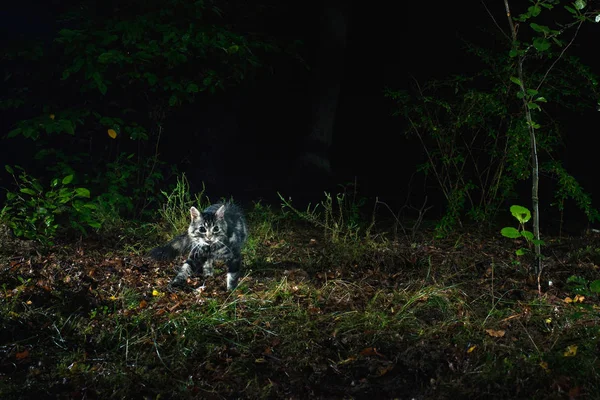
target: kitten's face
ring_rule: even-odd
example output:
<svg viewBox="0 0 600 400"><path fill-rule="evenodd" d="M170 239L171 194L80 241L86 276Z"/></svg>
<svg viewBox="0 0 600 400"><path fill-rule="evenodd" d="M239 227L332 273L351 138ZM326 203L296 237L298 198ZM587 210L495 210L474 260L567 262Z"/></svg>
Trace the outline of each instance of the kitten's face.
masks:
<svg viewBox="0 0 600 400"><path fill-rule="evenodd" d="M190 208L191 218L191 222L188 231L192 238L198 242L209 245L220 240L220 238L224 236L226 232L226 224L223 215L223 207L213 214L211 213L201 213L194 207Z"/></svg>

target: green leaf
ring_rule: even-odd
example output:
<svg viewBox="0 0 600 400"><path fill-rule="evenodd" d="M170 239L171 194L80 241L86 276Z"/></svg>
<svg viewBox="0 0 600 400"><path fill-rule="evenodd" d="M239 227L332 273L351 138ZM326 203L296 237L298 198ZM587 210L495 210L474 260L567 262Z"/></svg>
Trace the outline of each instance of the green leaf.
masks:
<svg viewBox="0 0 600 400"><path fill-rule="evenodd" d="M519 249L515 251L515 253L517 256L521 256L525 254L527 252L523 249Z"/></svg>
<svg viewBox="0 0 600 400"><path fill-rule="evenodd" d="M12 167L9 165L5 165L5 167L6 171L12 175L14 175L14 171Z"/></svg>
<svg viewBox="0 0 600 400"><path fill-rule="evenodd" d="M65 185L69 184L73 179L73 174L65 176L62 180L62 184Z"/></svg>
<svg viewBox="0 0 600 400"><path fill-rule="evenodd" d="M547 100L543 97L537 97L539 98L535 99L536 102L540 102L547 103Z"/></svg>
<svg viewBox="0 0 600 400"><path fill-rule="evenodd" d="M571 7L566 5L564 6L566 10L572 14L577 14L577 11Z"/></svg>
<svg viewBox="0 0 600 400"><path fill-rule="evenodd" d="M540 14L542 10L540 9L542 8L537 5L533 5L528 8L528 12L532 17L536 17Z"/></svg>
<svg viewBox="0 0 600 400"><path fill-rule="evenodd" d="M43 188L40 183L36 181L32 181L31 184L35 190L39 193L42 193L44 191Z"/></svg>
<svg viewBox="0 0 600 400"><path fill-rule="evenodd" d="M521 236L522 236L529 241L533 240L534 236L532 232L526 230L522 230L524 231L521 231Z"/></svg>
<svg viewBox="0 0 600 400"><path fill-rule="evenodd" d="M98 62L103 64L107 64L112 61L113 57L113 53L110 52L106 52L101 54L98 56Z"/></svg>
<svg viewBox="0 0 600 400"><path fill-rule="evenodd" d="M530 102L527 104L529 109L532 110L541 110L540 106L537 104L533 102Z"/></svg>
<svg viewBox="0 0 600 400"><path fill-rule="evenodd" d="M525 207L523 207L518 205L514 205L510 207L511 214L521 223L525 223L529 221L531 217L531 214L529 210Z"/></svg>
<svg viewBox="0 0 600 400"><path fill-rule="evenodd" d="M90 198L90 191L86 188L76 188L75 190L76 196L81 197Z"/></svg>
<svg viewBox="0 0 600 400"><path fill-rule="evenodd" d="M17 136L23 133L21 128L17 128L8 132L7 136L8 138L12 138Z"/></svg>
<svg viewBox="0 0 600 400"><path fill-rule="evenodd" d="M191 83L187 85L186 92L189 93L197 93L199 90L198 85L195 84L195 83Z"/></svg>
<svg viewBox="0 0 600 400"><path fill-rule="evenodd" d="M19 190L21 191L19 192L33 196L35 196L38 194L35 191L29 188L23 188Z"/></svg>
<svg viewBox="0 0 600 400"><path fill-rule="evenodd" d="M547 26L541 25L535 23L531 23L530 26L534 31L542 33L549 33L550 31L550 30Z"/></svg>
<svg viewBox="0 0 600 400"><path fill-rule="evenodd" d="M591 282L589 288L590 286L590 291L596 293L600 293L600 280L595 280Z"/></svg>
<svg viewBox="0 0 600 400"><path fill-rule="evenodd" d="M169 106L173 106L177 105L178 101L178 100L177 96L173 95L169 98Z"/></svg>
<svg viewBox="0 0 600 400"><path fill-rule="evenodd" d="M512 82L520 86L522 86L521 80L514 76L511 76L510 78L511 82Z"/></svg>
<svg viewBox="0 0 600 400"><path fill-rule="evenodd" d="M150 86L154 86L157 83L158 79L156 75L148 72L147 72L142 76L144 76L150 85Z"/></svg>
<svg viewBox="0 0 600 400"><path fill-rule="evenodd" d="M542 52L546 51L551 47L551 43L545 38L535 38L533 42L533 44L537 51Z"/></svg>
<svg viewBox="0 0 600 400"><path fill-rule="evenodd" d="M577 10L581 10L585 8L587 4L585 0L576 0L574 3L574 5Z"/></svg>
<svg viewBox="0 0 600 400"><path fill-rule="evenodd" d="M521 237L520 233L516 228L512 227L506 227L501 230L501 234L505 237L509 238L514 239Z"/></svg>
<svg viewBox="0 0 600 400"><path fill-rule="evenodd" d="M74 135L74 126L72 122L69 120L63 119L59 121L59 124L63 130L67 133L71 135Z"/></svg>
<svg viewBox="0 0 600 400"><path fill-rule="evenodd" d="M102 82L101 81L98 85L98 88L101 94L104 95L106 94L107 90L107 85Z"/></svg>
<svg viewBox="0 0 600 400"><path fill-rule="evenodd" d="M533 89L527 89L527 93L531 96L533 97L534 96L538 94L539 92L537 90Z"/></svg>
<svg viewBox="0 0 600 400"><path fill-rule="evenodd" d="M513 58L517 56L518 56L518 51L515 49L511 49L509 52L509 57Z"/></svg>

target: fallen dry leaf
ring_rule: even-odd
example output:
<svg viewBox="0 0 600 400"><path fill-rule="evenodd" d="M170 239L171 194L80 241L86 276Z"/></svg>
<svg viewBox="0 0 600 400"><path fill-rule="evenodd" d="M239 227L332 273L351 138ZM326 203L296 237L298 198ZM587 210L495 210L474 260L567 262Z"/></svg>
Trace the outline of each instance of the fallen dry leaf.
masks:
<svg viewBox="0 0 600 400"><path fill-rule="evenodd" d="M17 360L21 360L25 359L29 357L29 352L26 348L25 350L21 352L17 352L15 356L15 357Z"/></svg>
<svg viewBox="0 0 600 400"><path fill-rule="evenodd" d="M563 354L564 357L572 357L576 355L577 353L578 346L576 345L569 345L565 350Z"/></svg>
<svg viewBox="0 0 600 400"><path fill-rule="evenodd" d="M486 334L487 332L489 336L494 337L502 337L505 335L505 331L503 330L498 330L486 329Z"/></svg>

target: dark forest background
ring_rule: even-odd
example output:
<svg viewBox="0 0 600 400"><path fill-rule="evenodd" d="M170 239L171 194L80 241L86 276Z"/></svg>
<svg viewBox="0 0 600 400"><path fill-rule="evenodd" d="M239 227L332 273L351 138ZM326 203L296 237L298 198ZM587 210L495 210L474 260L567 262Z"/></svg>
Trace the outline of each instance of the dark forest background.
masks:
<svg viewBox="0 0 600 400"><path fill-rule="evenodd" d="M164 2L19 2L2 9L2 165L23 166L28 178L18 178L20 170L10 169L0 171L1 196L39 181L40 193L62 185L88 189L91 201L98 198L103 208L128 217L142 217L161 205L161 191L172 187L184 172L194 193L205 188L211 200L231 196L243 204L259 200L278 203L277 191L302 203L322 198L323 192L341 190L341 185L356 184L361 197L384 200L394 211L407 204L420 208L426 198L431 219L447 215L455 201L422 166L428 159L422 143L414 133L414 116L445 108L431 99L444 100L448 110L456 110L466 92L482 97L470 106L507 94L505 105L490 105L491 110L479 109L480 120L459 121L439 113L437 122L460 137L467 131L498 121L498 134L505 134L514 121L523 121L516 88L510 81L515 64L508 54L512 45L503 2L371 3L328 0L323 2L219 1L188 2L175 0ZM549 168L542 176L540 198L547 230L556 226L558 220L570 222L574 233L595 219L598 195L594 139L598 124L597 97L594 74L598 72L597 41L600 25L590 22L575 24L584 13L593 20L593 4L577 7L567 1L515 2L514 16L529 12L520 29L523 43L542 37L554 46L526 58L532 82L551 69L540 94L548 99L540 111L540 137L547 135L553 161L560 163L568 177ZM490 221L513 204L530 205L529 165L522 164L522 176L513 180L485 220ZM456 218L479 221L476 212L458 201ZM530 28L533 19L555 30L549 33ZM461 193L479 196L465 178ZM485 158L485 146L471 148ZM422 122L420 133L428 135L427 122ZM530 153L526 144L521 150L525 161ZM532 14L531 6L544 11Z"/></svg>

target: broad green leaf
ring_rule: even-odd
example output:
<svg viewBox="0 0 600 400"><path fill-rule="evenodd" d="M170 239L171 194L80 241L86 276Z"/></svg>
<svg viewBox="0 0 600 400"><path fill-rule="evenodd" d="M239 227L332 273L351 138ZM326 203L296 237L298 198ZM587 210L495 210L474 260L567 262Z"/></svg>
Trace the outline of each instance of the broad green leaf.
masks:
<svg viewBox="0 0 600 400"><path fill-rule="evenodd" d="M526 230L522 230L524 231L521 231L521 236L522 236L529 241L533 240L534 236L532 232Z"/></svg>
<svg viewBox="0 0 600 400"><path fill-rule="evenodd" d="M174 106L178 103L178 99L177 96L173 95L169 98L169 106Z"/></svg>
<svg viewBox="0 0 600 400"><path fill-rule="evenodd" d="M512 227L506 227L501 230L501 234L505 237L509 238L514 239L521 237L520 233L516 228Z"/></svg>
<svg viewBox="0 0 600 400"><path fill-rule="evenodd" d="M198 85L195 84L195 83L191 83L187 85L186 92L189 93L197 93L199 90Z"/></svg>
<svg viewBox="0 0 600 400"><path fill-rule="evenodd" d="M5 168L8 173L13 174L14 174L14 172L13 168L9 165L5 165Z"/></svg>
<svg viewBox="0 0 600 400"><path fill-rule="evenodd" d="M536 95L539 93L537 90L533 89L527 89L527 93L531 96L535 96Z"/></svg>
<svg viewBox="0 0 600 400"><path fill-rule="evenodd" d="M585 0L576 0L574 3L574 5L577 10L581 10L585 8L587 4Z"/></svg>
<svg viewBox="0 0 600 400"><path fill-rule="evenodd" d="M522 86L521 80L514 76L511 76L510 78L511 82L512 82L520 86Z"/></svg>
<svg viewBox="0 0 600 400"><path fill-rule="evenodd" d="M59 124L63 130L67 133L71 135L74 135L74 127L73 123L69 120L65 119L63 119L59 121Z"/></svg>
<svg viewBox="0 0 600 400"><path fill-rule="evenodd" d="M65 185L69 184L73 179L73 174L65 176L62 180L62 184Z"/></svg>
<svg viewBox="0 0 600 400"><path fill-rule="evenodd" d="M526 253L524 249L519 249L515 251L515 253L517 256L521 256L525 254Z"/></svg>
<svg viewBox="0 0 600 400"><path fill-rule="evenodd" d="M515 49L511 49L509 52L509 56L512 58L516 57L518 55L518 51Z"/></svg>
<svg viewBox="0 0 600 400"><path fill-rule="evenodd" d="M577 14L577 11L571 7L566 5L564 6L567 11L573 14Z"/></svg>
<svg viewBox="0 0 600 400"><path fill-rule="evenodd" d="M543 52L549 49L551 46L550 42L547 39L543 38L535 38L533 42L534 47L540 52Z"/></svg>
<svg viewBox="0 0 600 400"><path fill-rule="evenodd" d="M42 193L44 191L42 186L39 182L35 181L34 180L31 184L35 190L39 193Z"/></svg>
<svg viewBox="0 0 600 400"><path fill-rule="evenodd" d="M535 99L536 102L540 102L547 103L547 100L543 97L537 97L539 98Z"/></svg>
<svg viewBox="0 0 600 400"><path fill-rule="evenodd" d="M17 136L23 133L21 128L17 128L8 132L7 136L8 138L12 138Z"/></svg>
<svg viewBox="0 0 600 400"><path fill-rule="evenodd" d="M101 94L104 95L106 94L107 90L107 85L102 82L101 81L98 85L98 88Z"/></svg>
<svg viewBox="0 0 600 400"><path fill-rule="evenodd" d="M529 210L525 207L523 207L518 205L514 205L510 207L511 214L521 223L525 223L529 221L531 217L531 214Z"/></svg>
<svg viewBox="0 0 600 400"><path fill-rule="evenodd" d="M534 110L541 110L540 106L538 104L531 102L529 102L528 105L529 109Z"/></svg>
<svg viewBox="0 0 600 400"><path fill-rule="evenodd" d="M590 283L590 291L594 292L595 293L600 293L600 280L595 280Z"/></svg>
<svg viewBox="0 0 600 400"><path fill-rule="evenodd" d="M533 239L531 240L533 244L543 246L545 245L545 242L542 240Z"/></svg>
<svg viewBox="0 0 600 400"><path fill-rule="evenodd" d="M82 197L89 198L90 196L90 191L86 188L77 188L76 187L75 192L78 197Z"/></svg>
<svg viewBox="0 0 600 400"><path fill-rule="evenodd" d="M23 188L19 190L21 191L19 192L33 196L37 195L37 193L33 190L29 188Z"/></svg>
<svg viewBox="0 0 600 400"><path fill-rule="evenodd" d="M98 62L104 64L111 62L114 57L113 58L113 53L109 52L107 52L100 54L98 57Z"/></svg>
<svg viewBox="0 0 600 400"><path fill-rule="evenodd" d="M542 12L541 7L540 7L537 5L533 5L528 8L528 13L533 17L539 16L538 15Z"/></svg>
<svg viewBox="0 0 600 400"><path fill-rule="evenodd" d="M534 31L542 33L549 33L550 31L550 30L547 26L541 25L535 23L531 23L530 26Z"/></svg>
<svg viewBox="0 0 600 400"><path fill-rule="evenodd" d="M142 76L144 76L150 85L150 86L154 86L157 83L158 79L156 75L148 72L147 72Z"/></svg>
<svg viewBox="0 0 600 400"><path fill-rule="evenodd" d="M57 186L59 182L60 181L56 178L54 178L51 182L51 187L53 187L53 188Z"/></svg>

